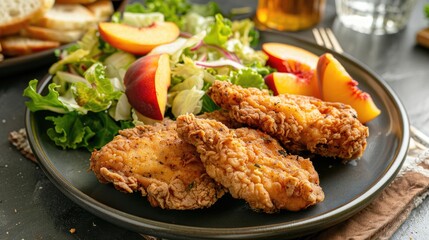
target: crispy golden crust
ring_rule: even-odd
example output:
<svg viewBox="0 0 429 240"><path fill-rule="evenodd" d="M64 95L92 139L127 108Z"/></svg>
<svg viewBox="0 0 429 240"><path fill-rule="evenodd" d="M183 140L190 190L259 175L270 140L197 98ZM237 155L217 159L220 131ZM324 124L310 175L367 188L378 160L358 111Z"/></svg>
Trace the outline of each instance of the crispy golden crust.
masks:
<svg viewBox="0 0 429 240"><path fill-rule="evenodd" d="M161 124L140 126L130 129L124 130L109 143L99 150L93 152L90 161L90 167L101 183L113 183L116 189L128 193L139 191L142 195L147 197L152 206L167 209L176 209L180 210L204 208L212 205L224 194L225 190L208 176L193 146L182 141L177 135L175 122L167 120Z"/></svg>
<svg viewBox="0 0 429 240"><path fill-rule="evenodd" d="M182 115L177 118L177 130L180 137L195 146L206 169L208 175L227 188L233 197L246 200L252 209L272 213L282 209L297 211L320 202L324 199L324 194L319 184L318 175L310 161L299 156L287 154L275 139L260 131L247 128L229 129L223 124L215 120L199 119L192 115Z"/></svg>
<svg viewBox="0 0 429 240"><path fill-rule="evenodd" d="M232 118L229 116L229 112L224 110L215 110L217 111L210 112L206 112L202 114L196 116L197 118L208 119L216 120L222 123L228 127L229 128L240 128L245 126L245 125L236 121Z"/></svg>
<svg viewBox="0 0 429 240"><path fill-rule="evenodd" d="M307 151L327 157L342 158L340 159L349 160L362 156L367 144L366 139L369 133L368 128L359 122L356 117L356 111L348 105L337 103L324 102L316 98L287 94L276 96L270 96L267 92L252 88L245 89L239 86L226 82L216 81L208 91L209 96L213 99L213 101L224 109L229 111L231 117L238 122L246 124L251 127L259 129L279 140L287 150L293 153L299 153L303 151Z"/></svg>

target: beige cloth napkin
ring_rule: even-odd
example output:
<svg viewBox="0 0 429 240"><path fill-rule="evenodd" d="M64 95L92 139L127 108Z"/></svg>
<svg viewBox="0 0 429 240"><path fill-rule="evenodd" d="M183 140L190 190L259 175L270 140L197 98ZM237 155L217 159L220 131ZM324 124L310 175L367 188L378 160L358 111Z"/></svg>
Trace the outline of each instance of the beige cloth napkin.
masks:
<svg viewBox="0 0 429 240"><path fill-rule="evenodd" d="M310 236L309 239L325 239L329 240L342 239L351 239L355 240L364 239L389 239L393 234L409 215L412 210L418 206L429 193L429 149L420 144L412 139L410 145L407 157L398 175L386 189L371 203L364 209L349 219L337 225L316 234ZM24 128L10 133L9 140L24 156L33 161L37 161L31 151L26 136Z"/></svg>

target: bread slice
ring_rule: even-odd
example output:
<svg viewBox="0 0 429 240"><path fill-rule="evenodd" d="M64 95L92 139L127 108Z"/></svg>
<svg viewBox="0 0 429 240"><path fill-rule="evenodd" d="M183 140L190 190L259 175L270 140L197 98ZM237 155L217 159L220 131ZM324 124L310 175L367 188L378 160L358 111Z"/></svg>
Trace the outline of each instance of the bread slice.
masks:
<svg viewBox="0 0 429 240"><path fill-rule="evenodd" d="M111 16L114 12L114 7L112 1L108 0L100 0L93 3L84 6L86 7L92 12L95 17L97 21L105 21L109 20Z"/></svg>
<svg viewBox="0 0 429 240"><path fill-rule="evenodd" d="M21 31L21 35L26 36L33 38L52 41L57 41L63 43L68 43L76 41L80 39L83 35L86 30L59 30L46 28L42 27L32 26L27 26Z"/></svg>
<svg viewBox="0 0 429 240"><path fill-rule="evenodd" d="M3 49L2 52L4 55L11 56L24 55L42 51L49 49L60 47L60 43L55 41L47 41L35 39L19 36L9 36L4 38L0 39L0 43Z"/></svg>
<svg viewBox="0 0 429 240"><path fill-rule="evenodd" d="M30 23L34 23L38 21L54 6L56 0L42 0L42 8L37 11L35 15L31 18Z"/></svg>
<svg viewBox="0 0 429 240"><path fill-rule="evenodd" d="M83 6L79 4L56 4L34 25L41 27L52 29L63 30L83 30L88 28L96 23L96 19L90 10Z"/></svg>
<svg viewBox="0 0 429 240"><path fill-rule="evenodd" d="M10 35L18 32L24 26L34 17L40 16L40 11L43 11L44 9L45 0L27 0L23 1L9 0L0 0L0 36Z"/></svg>

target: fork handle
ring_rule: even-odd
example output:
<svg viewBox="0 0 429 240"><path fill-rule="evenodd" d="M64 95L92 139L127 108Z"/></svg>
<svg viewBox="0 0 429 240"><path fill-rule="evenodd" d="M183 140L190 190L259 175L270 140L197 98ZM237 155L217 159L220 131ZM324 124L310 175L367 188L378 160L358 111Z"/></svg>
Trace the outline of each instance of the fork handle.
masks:
<svg viewBox="0 0 429 240"><path fill-rule="evenodd" d="M410 126L410 132L413 138L418 141L422 144L426 146L427 147L429 147L429 137L425 134L419 130L415 127L414 126Z"/></svg>

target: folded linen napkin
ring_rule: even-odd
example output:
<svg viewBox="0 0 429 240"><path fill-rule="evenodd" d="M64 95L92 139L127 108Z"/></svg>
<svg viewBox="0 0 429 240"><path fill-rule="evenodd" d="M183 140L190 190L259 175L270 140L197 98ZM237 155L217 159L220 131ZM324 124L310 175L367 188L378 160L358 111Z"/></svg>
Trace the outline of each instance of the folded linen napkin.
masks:
<svg viewBox="0 0 429 240"><path fill-rule="evenodd" d="M364 209L349 219L343 222L325 230L303 239L351 239L355 240L364 239L389 239L398 228L407 218L412 210L418 206L425 197L429 195L429 149L415 141L411 139L410 147L405 161L398 175L386 189L371 203ZM27 138L25 128L18 131L14 131L9 134L9 141L27 158L35 162L37 161L30 148ZM142 236L146 239L158 239L148 236Z"/></svg>

